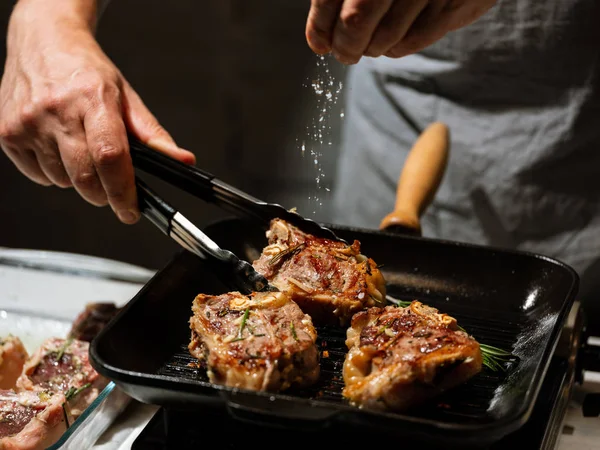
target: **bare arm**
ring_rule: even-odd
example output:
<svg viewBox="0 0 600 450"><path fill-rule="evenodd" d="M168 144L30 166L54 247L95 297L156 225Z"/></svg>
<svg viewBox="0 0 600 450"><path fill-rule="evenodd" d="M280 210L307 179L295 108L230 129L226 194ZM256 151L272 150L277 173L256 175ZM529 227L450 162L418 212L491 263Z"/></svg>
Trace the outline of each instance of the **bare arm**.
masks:
<svg viewBox="0 0 600 450"><path fill-rule="evenodd" d="M134 223L139 219L133 169L127 142L127 129L144 142L184 162L194 163L194 155L178 147L146 107L140 98L99 46L94 36L99 10L97 0L19 0L10 19L7 40L7 55L4 72L0 85L0 146L21 172L39 184L75 188L84 199L97 206L109 204L123 223Z"/></svg>

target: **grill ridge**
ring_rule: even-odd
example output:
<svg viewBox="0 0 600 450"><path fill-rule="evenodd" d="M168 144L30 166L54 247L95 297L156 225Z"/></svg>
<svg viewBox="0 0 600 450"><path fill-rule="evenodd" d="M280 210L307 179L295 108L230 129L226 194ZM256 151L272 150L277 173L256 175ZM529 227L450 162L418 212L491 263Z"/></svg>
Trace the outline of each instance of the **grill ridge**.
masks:
<svg viewBox="0 0 600 450"><path fill-rule="evenodd" d="M410 415L457 423L471 420L477 422L493 420L493 415L488 411L496 390L503 382L514 367L507 364L505 373L494 372L486 368L466 383L440 395L434 400L412 410ZM345 344L345 331L336 328L316 327L318 334L317 343L321 357L321 377L317 384L309 388L285 393L305 398L345 405L346 401L342 396L343 383L342 372L343 361L347 351ZM480 325L484 322L466 313L453 315L464 328L473 334L479 342L499 347L511 351L522 325L502 323L502 327L495 327L497 323L486 321L486 326ZM196 359L189 355L186 342L181 344L176 353L159 369L158 374L179 379L208 382L205 368L199 367ZM327 356L323 355L326 350Z"/></svg>

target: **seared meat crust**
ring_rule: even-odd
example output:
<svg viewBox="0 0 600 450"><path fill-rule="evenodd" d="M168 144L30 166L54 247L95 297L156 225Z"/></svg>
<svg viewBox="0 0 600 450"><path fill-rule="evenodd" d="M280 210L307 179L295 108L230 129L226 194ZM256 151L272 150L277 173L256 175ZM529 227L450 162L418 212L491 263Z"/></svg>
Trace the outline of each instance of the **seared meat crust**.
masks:
<svg viewBox="0 0 600 450"><path fill-rule="evenodd" d="M261 255L253 264L254 268L279 289L287 293L300 307L306 313L310 315L315 325L335 325L348 326L353 314L366 308L385 305L386 294L385 281L375 262L360 253L360 242L356 240L350 246L342 242L320 238L304 233L294 226L280 219L274 219L267 234L268 242Z"/></svg>
<svg viewBox="0 0 600 450"><path fill-rule="evenodd" d="M188 348L193 356L206 363L209 380L215 384L260 391L282 391L294 386L307 386L317 381L320 372L316 342L317 334L310 317L302 312L298 306L283 292L269 292L244 295L237 291L215 296L200 294L195 299L192 307L193 315L190 320L191 338Z"/></svg>
<svg viewBox="0 0 600 450"><path fill-rule="evenodd" d="M478 342L459 328L455 319L417 301L405 308L392 306L382 308L374 307L353 316L351 326L348 330L346 344L349 350L344 363L343 374L345 385L343 394L353 405L369 409L401 411L435 396L442 392L465 382L482 369L482 355Z"/></svg>

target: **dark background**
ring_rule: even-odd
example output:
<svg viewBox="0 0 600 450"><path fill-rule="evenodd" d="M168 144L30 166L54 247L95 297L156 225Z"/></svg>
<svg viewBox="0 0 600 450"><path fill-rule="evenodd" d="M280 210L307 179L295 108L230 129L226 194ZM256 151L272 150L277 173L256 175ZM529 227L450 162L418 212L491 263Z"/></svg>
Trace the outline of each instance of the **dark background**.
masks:
<svg viewBox="0 0 600 450"><path fill-rule="evenodd" d="M318 219L326 216L330 195L324 188L331 186L337 152L341 99L331 112L332 144L319 159L325 178L319 189L316 183L317 169L309 155L302 156L298 142L306 137L306 128L317 115L316 95L306 83L318 75L317 58L309 49L304 38L304 28L309 2L304 0L212 0L208 1L180 0L169 2L161 0L112 0L100 21L97 36L100 43L156 116L181 146L196 152L198 166L261 199L280 203L288 208L296 206L304 215ZM20 174L4 155L0 153L0 246L66 251L116 259L156 269L162 267L178 247L144 219L134 226L121 225L108 208L97 208L86 203L71 189L38 186ZM152 179L154 187L200 227L226 215L221 210ZM6 27L14 2L5 0L0 3L0 58L4 63ZM343 81L344 67L332 61L328 63L336 81ZM322 206L309 199L319 195Z"/></svg>

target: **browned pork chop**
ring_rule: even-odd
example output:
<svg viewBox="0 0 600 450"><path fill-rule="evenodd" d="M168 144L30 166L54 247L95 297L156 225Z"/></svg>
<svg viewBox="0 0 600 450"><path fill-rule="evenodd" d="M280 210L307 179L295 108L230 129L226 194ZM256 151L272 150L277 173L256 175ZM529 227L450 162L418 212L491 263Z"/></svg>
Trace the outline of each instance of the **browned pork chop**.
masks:
<svg viewBox="0 0 600 450"><path fill-rule="evenodd" d="M465 382L482 369L482 355L478 342L458 327L455 319L417 301L405 308L392 306L371 308L355 315L347 332L346 344L349 349L343 368L344 389L343 394L353 405L370 409L401 411L435 396L442 392Z"/></svg>
<svg viewBox="0 0 600 450"><path fill-rule="evenodd" d="M43 450L54 444L66 429L65 415L63 409L65 401L64 395L50 392L41 392L26 391L18 393L12 390L1 390L0 395L0 450Z"/></svg>
<svg viewBox="0 0 600 450"><path fill-rule="evenodd" d="M206 363L209 380L216 384L259 391L282 391L292 387L308 386L319 378L319 358L316 343L317 334L310 317L302 312L298 306L283 292L269 292L244 295L238 292L231 292L218 296L200 294L195 298L192 308L194 315L190 318L191 338L188 348L193 356Z"/></svg>
<svg viewBox="0 0 600 450"><path fill-rule="evenodd" d="M315 325L349 325L352 315L366 308L386 304L386 292L385 281L375 262L360 253L360 242L356 240L350 245L337 241L314 237L301 231L296 227L280 219L274 219L267 234L268 246L264 248L260 258L253 263L254 268L268 279L277 288L288 293L304 312L310 315Z"/></svg>
<svg viewBox="0 0 600 450"><path fill-rule="evenodd" d="M45 341L28 360L23 368L23 372L17 381L17 391L49 391L67 396L69 417L74 420L84 411L109 381L98 374L89 363L89 342L72 339L50 338Z"/></svg>
<svg viewBox="0 0 600 450"><path fill-rule="evenodd" d="M28 357L28 353L20 339L12 334L0 339L0 389L10 389L14 387L19 376Z"/></svg>

